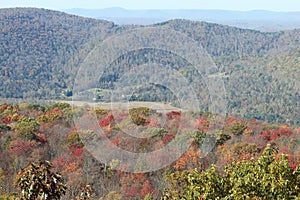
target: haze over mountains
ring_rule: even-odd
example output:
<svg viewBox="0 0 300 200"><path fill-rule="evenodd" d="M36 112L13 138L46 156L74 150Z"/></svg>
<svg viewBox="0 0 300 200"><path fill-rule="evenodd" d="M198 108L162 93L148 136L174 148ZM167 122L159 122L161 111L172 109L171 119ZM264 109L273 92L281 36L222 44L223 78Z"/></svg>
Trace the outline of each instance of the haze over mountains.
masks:
<svg viewBox="0 0 300 200"><path fill-rule="evenodd" d="M94 9L70 9L64 10L68 13L86 17L109 20L121 25L124 24L128 24L147 25L161 22L174 19L185 19L199 21L203 21L228 25L264 31L274 31L300 28L300 12L279 12L262 10L242 11L218 10L201 10L197 9L167 10L131 10L115 7L116 8Z"/></svg>
<svg viewBox="0 0 300 200"><path fill-rule="evenodd" d="M171 20L150 26L166 28L182 33L201 45L211 56L220 71L214 75L222 78L226 89L228 113L249 119L254 118L271 122L288 122L292 124L300 124L300 59L300 30L296 29L277 32L263 32L212 23L183 20ZM72 99L72 91L77 71L80 65L95 46L99 46L103 40L116 34L143 27L134 25L117 25L112 22L108 21L76 16L56 11L32 8L16 8L12 9L0 9L1 30L0 35L0 97L5 99L9 98L30 99ZM179 66L182 74L189 80L200 80L201 76L195 76L185 62L172 63L168 61L163 53L143 50L134 55L129 55L127 60L120 58L108 71L98 85L91 85L90 89L100 89L99 100L103 100L101 91L112 89L115 83L124 72L128 72L128 66L152 59L149 55L153 54L158 56L155 61ZM167 88L152 86L148 88L142 88L136 96L134 100L145 101L157 101L161 99L171 100ZM207 102L209 98L204 85L200 85L198 95L203 101L202 109L207 112Z"/></svg>

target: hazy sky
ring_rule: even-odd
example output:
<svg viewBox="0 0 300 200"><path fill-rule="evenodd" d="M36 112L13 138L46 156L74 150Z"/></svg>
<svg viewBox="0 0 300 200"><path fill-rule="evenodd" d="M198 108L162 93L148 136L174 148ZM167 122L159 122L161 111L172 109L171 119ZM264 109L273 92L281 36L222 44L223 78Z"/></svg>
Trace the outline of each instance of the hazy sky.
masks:
<svg viewBox="0 0 300 200"><path fill-rule="evenodd" d="M237 10L262 10L285 11L300 11L300 0L46 0L0 0L0 8L15 7L39 7L58 10L72 8L98 8L117 7L121 7L129 9L214 9Z"/></svg>

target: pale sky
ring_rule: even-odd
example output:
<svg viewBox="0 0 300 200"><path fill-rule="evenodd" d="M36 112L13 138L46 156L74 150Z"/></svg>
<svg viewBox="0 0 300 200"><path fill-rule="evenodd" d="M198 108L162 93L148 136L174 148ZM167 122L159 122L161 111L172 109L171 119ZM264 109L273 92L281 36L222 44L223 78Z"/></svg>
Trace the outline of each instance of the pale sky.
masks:
<svg viewBox="0 0 300 200"><path fill-rule="evenodd" d="M300 0L46 0L0 0L0 8L19 7L35 7L59 10L74 8L81 8L92 9L114 7L120 7L128 9L212 9L235 10L260 10L283 11L300 11Z"/></svg>

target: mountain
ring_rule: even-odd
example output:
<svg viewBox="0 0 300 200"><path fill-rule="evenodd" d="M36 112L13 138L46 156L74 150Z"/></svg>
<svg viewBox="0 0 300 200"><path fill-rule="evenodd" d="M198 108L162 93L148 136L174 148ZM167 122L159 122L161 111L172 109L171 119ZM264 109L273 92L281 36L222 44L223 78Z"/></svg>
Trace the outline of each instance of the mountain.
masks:
<svg viewBox="0 0 300 200"><path fill-rule="evenodd" d="M226 88L228 114L235 115L249 119L254 118L271 122L286 122L300 125L299 87L300 73L299 59L300 53L300 30L294 30L275 32L263 32L213 23L176 19L148 26L168 28L179 32L199 43L212 58L219 70L213 75L222 77ZM148 27L132 25L117 25L112 22L108 21L76 16L61 12L34 8L16 8L12 9L0 9L1 30L0 35L0 97L6 99L10 98L35 99L69 99L72 95L74 82L79 66L94 48L100 45L102 41L123 32L136 28L143 29ZM99 84L89 85L90 89L83 92L99 90L98 99L103 100L103 92L112 89L117 81L124 72L129 72L129 66L141 63L150 59L163 64L178 66L182 74L188 79L201 81L201 76L193 74L187 63L181 59L175 61L178 63L171 63L166 52L145 49L137 52L131 52L127 58L119 57L108 69L99 80ZM163 86L152 85L148 87L136 89L137 93L132 100L147 101L174 101L174 95ZM204 100L201 109L206 111L209 98L204 83L199 88L198 97ZM184 46L187 52L190 46ZM154 59L148 56L154 54ZM178 46L182 45L178 40Z"/></svg>
<svg viewBox="0 0 300 200"><path fill-rule="evenodd" d="M13 9L0 9L1 30L0 45L1 46L0 53L0 67L2 76L0 81L1 89L5 94L2 93L1 97L9 97L24 98L44 96L45 97L52 96L57 93L57 88L68 88L67 82L69 78L63 71L68 70L62 67L72 59L77 59L73 56L89 41L98 38L103 38L112 31L115 25L111 22L106 21L80 17L59 12L42 9L28 8L17 8ZM41 88L47 88L45 91Z"/></svg>
<svg viewBox="0 0 300 200"><path fill-rule="evenodd" d="M157 9L147 10L131 10L115 7L116 8L92 9L70 9L64 10L65 12L81 16L94 18L111 20L117 24L128 24L147 25L180 18L181 19L200 21L204 21L226 25L236 26L236 27L252 29L263 31L276 31L300 28L300 12L279 12L262 10L242 11L218 10L185 9L173 10L161 10Z"/></svg>

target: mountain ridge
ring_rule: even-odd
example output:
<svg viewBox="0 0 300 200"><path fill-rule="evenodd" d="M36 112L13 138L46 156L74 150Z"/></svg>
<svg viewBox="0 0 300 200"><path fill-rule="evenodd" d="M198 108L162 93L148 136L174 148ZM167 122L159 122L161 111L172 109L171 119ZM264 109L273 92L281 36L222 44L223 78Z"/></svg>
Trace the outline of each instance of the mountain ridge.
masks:
<svg viewBox="0 0 300 200"><path fill-rule="evenodd" d="M236 11L237 10L200 9L140 9L132 10L119 7L111 7L113 8L93 9L70 9L62 10L68 13L100 19L107 19L115 22L115 23L120 25L127 24L148 25L178 18L200 21L206 21L219 24L236 26L242 28L254 29L264 31L277 31L289 29L300 28L300 12L285 12L262 10Z"/></svg>
<svg viewBox="0 0 300 200"><path fill-rule="evenodd" d="M295 30L275 32L263 32L255 30L245 29L211 23L177 19L149 26L156 26L169 28L184 34L199 43L211 56L221 74L226 74L223 78L228 96L228 112L247 118L254 117L261 120L285 123L287 119L293 124L299 124L300 115L299 106L299 62L297 58L300 44L300 30ZM25 8L0 9L0 18L2 25L0 36L0 45L4 48L0 48L0 80L1 98L48 99L67 99L71 97L74 80L79 66L92 49L106 39L114 35L136 28L143 28L143 26L126 25L121 26L108 21L81 17L47 9ZM136 98L149 98L154 91L148 91L151 95L144 95ZM106 85L113 85L115 80L109 78ZM141 52L140 58L145 59L146 52ZM188 68L183 68L185 74L189 73ZM154 99L139 99L146 101ZM116 76L119 72L112 72ZM165 92L161 91L160 95Z"/></svg>

